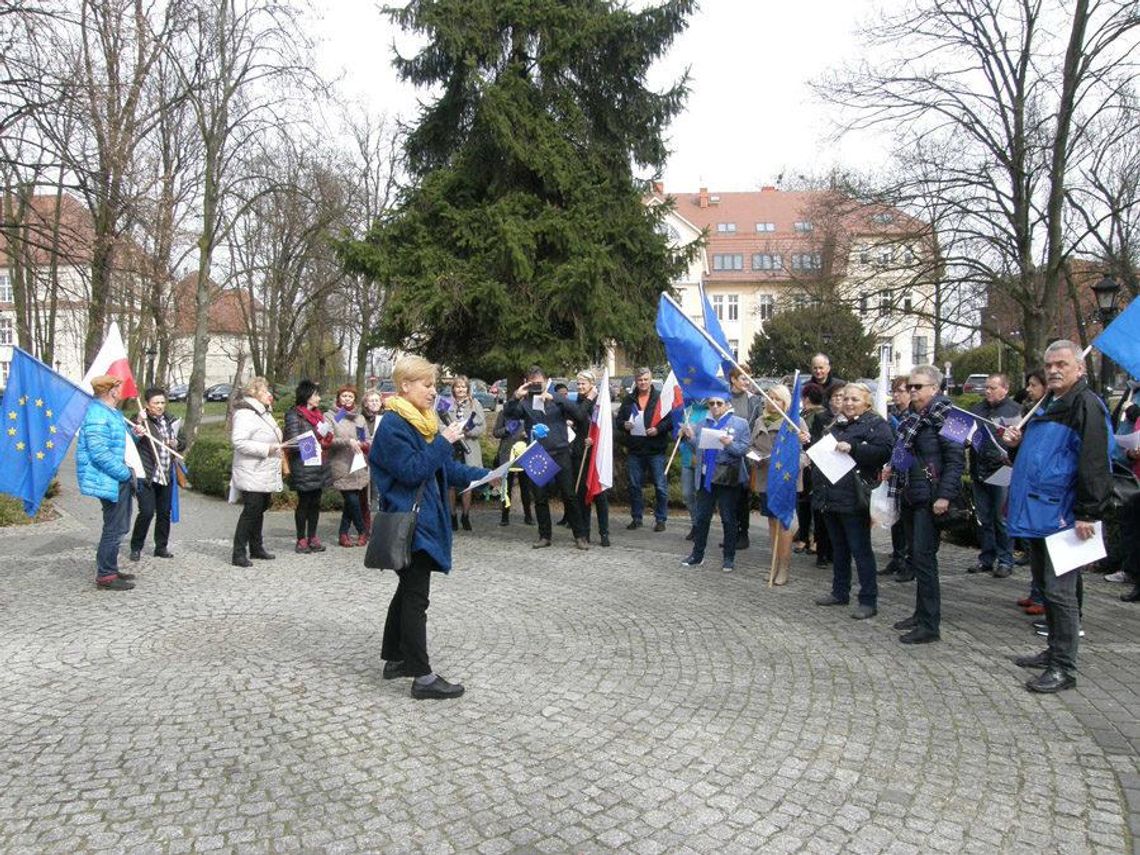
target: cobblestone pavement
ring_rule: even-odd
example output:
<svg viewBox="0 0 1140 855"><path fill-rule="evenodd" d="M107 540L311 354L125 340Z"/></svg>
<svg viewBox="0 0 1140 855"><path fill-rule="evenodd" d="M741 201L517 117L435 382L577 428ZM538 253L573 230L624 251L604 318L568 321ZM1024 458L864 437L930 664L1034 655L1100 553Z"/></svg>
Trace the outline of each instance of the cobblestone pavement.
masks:
<svg viewBox="0 0 1140 855"><path fill-rule="evenodd" d="M1121 587L1090 578L1079 688L1059 697L1032 696L1009 657L1039 648L1014 600L1026 587L1025 571L1007 581L964 574L970 553L945 547L943 643L916 648L899 646L889 625L909 613L914 586L885 582L878 617L861 623L811 602L827 589L827 574L799 556L785 590L763 587L768 554L756 519L753 548L738 555L737 572L680 568L686 526L674 519L666 533L626 532L615 515L614 547L578 554L561 528L551 549L531 551L534 528L497 526L497 514L477 512L474 532L457 538L455 573L435 578L428 634L436 668L469 689L456 703L411 700L407 680L382 681L379 654L383 615L396 577L361 568L362 550L331 549L319 557L291 553L291 515L271 514L268 539L279 558L244 571L227 564L235 508L189 495L173 540L174 561L143 557L133 593L98 592L92 586L96 503L68 495L59 522L0 534L6 572L0 595L0 743L0 852L588 852L847 853L1140 852L1140 785L1137 654L1140 611L1115 599Z"/></svg>

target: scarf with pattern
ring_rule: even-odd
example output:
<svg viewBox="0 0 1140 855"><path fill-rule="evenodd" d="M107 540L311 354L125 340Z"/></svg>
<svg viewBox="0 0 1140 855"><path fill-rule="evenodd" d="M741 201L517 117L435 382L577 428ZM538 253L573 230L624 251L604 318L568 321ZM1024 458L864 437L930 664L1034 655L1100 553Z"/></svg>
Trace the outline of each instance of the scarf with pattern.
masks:
<svg viewBox="0 0 1140 855"><path fill-rule="evenodd" d="M400 396L391 396L385 403L385 408L405 419L430 443L439 432L439 422L434 412L430 409L426 411L421 410L409 401Z"/></svg>
<svg viewBox="0 0 1140 855"><path fill-rule="evenodd" d="M952 408L951 402L945 398L937 398L921 412L909 411L899 423L897 439L890 459L891 473L889 484L889 496L898 496L909 484L910 470L916 459L914 448L915 438L923 426L930 425L936 432L941 430L946 416Z"/></svg>

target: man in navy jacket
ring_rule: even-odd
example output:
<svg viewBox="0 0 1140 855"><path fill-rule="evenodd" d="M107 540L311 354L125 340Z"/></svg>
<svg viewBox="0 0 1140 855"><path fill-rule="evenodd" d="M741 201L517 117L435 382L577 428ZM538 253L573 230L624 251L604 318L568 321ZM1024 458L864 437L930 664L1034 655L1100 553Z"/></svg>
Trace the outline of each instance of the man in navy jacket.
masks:
<svg viewBox="0 0 1140 855"><path fill-rule="evenodd" d="M1016 453L1009 496L1008 525L1010 535L1028 540L1033 581L1044 592L1049 646L1041 653L1016 659L1018 666L1045 669L1042 674L1025 683L1030 692L1053 693L1074 687L1080 621L1077 591L1080 569L1059 575L1055 574L1044 538L1071 527L1083 541L1095 536L1095 522L1102 520L1110 500L1112 488L1109 461L1109 422L1106 407L1084 380L1084 360L1077 344L1059 339L1046 348L1044 361L1048 395L1022 429L1010 428L1003 433L1002 441Z"/></svg>

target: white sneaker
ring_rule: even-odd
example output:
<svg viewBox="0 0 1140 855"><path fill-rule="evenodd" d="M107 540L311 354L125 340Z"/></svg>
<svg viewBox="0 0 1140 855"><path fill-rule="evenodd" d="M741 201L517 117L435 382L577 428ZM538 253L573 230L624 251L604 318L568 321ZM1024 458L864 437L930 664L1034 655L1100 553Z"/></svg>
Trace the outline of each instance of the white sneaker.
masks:
<svg viewBox="0 0 1140 855"><path fill-rule="evenodd" d="M1128 575L1122 570L1120 570L1107 575L1104 577L1105 581L1117 583L1124 583L1129 581Z"/></svg>
<svg viewBox="0 0 1140 855"><path fill-rule="evenodd" d="M734 568L732 565L726 564L722 567L722 572L729 573L733 572Z"/></svg>

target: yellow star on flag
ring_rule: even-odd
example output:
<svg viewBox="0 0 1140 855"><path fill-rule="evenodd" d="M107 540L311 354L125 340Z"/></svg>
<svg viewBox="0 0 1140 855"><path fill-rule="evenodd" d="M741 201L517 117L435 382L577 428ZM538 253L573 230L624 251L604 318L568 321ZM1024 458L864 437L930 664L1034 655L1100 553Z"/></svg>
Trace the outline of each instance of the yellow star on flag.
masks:
<svg viewBox="0 0 1140 855"><path fill-rule="evenodd" d="M15 436L17 433L17 429L13 427L7 430L9 436Z"/></svg>
<svg viewBox="0 0 1140 855"><path fill-rule="evenodd" d="M25 449L25 444L23 441L19 441L16 445L17 450L21 451Z"/></svg>
<svg viewBox="0 0 1140 855"><path fill-rule="evenodd" d="M791 476L790 472L785 472L783 477L785 481L790 481L791 477Z"/></svg>
<svg viewBox="0 0 1140 855"><path fill-rule="evenodd" d="M53 418L53 411L50 409L45 410L45 412L46 418Z"/></svg>
<svg viewBox="0 0 1140 855"><path fill-rule="evenodd" d="M44 452L41 451L36 453L36 458L40 460L44 460L45 456Z"/></svg>
<svg viewBox="0 0 1140 855"><path fill-rule="evenodd" d="M57 433L57 429L55 425L50 425L48 429L49 429L49 432L53 434Z"/></svg>
<svg viewBox="0 0 1140 855"><path fill-rule="evenodd" d="M19 417L16 411L10 411L8 414L9 419L11 420L15 420Z"/></svg>
<svg viewBox="0 0 1140 855"><path fill-rule="evenodd" d="M45 447L49 449L53 448L54 444L52 440L47 440L45 443Z"/></svg>
<svg viewBox="0 0 1140 855"><path fill-rule="evenodd" d="M44 406L44 402L43 399L36 399L35 404L38 408L42 408Z"/></svg>
<svg viewBox="0 0 1140 855"><path fill-rule="evenodd" d="M26 405L27 400L27 396L21 396L18 400L19 405L23 406Z"/></svg>

